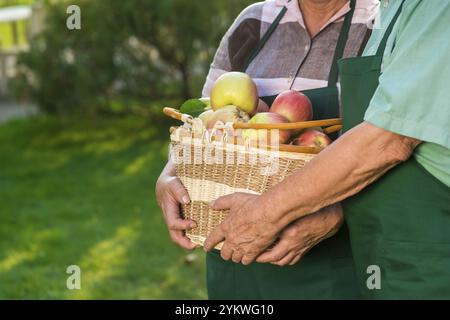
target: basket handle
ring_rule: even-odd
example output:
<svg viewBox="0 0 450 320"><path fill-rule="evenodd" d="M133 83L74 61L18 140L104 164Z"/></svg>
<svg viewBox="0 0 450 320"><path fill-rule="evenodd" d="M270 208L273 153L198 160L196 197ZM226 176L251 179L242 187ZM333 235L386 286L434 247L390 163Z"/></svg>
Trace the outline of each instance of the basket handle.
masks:
<svg viewBox="0 0 450 320"><path fill-rule="evenodd" d="M323 132L327 134L331 134L339 131L342 130L342 125L336 125L324 129ZM171 135L177 128L178 127L170 127L169 133L170 131Z"/></svg>
<svg viewBox="0 0 450 320"><path fill-rule="evenodd" d="M232 125L236 129L276 129L283 130L304 129L316 127L322 127L340 125L342 124L342 120L339 118L334 119L318 120L313 121L297 122L290 123L272 124L260 124L240 123L236 123Z"/></svg>
<svg viewBox="0 0 450 320"><path fill-rule="evenodd" d="M163 109L163 113L168 116L176 120L182 121L182 114L175 109L174 108L166 107L164 108Z"/></svg>
<svg viewBox="0 0 450 320"><path fill-rule="evenodd" d="M323 132L327 134L330 134L341 131L343 127L342 125L333 125L335 126L331 126L324 129Z"/></svg>
<svg viewBox="0 0 450 320"><path fill-rule="evenodd" d="M322 148L310 147L299 146L287 144L279 144L278 146L262 145L257 144L257 147L266 149L267 150L274 150L284 152L302 153L313 154L317 154L323 150ZM238 140L243 138L232 137L231 144L238 145L243 145L243 141ZM212 141L223 141L222 137L216 136L211 136ZM170 133L172 134L178 128L174 127L170 127ZM191 138L190 134L185 136Z"/></svg>
<svg viewBox="0 0 450 320"><path fill-rule="evenodd" d="M340 126L342 123L342 119L338 118L334 119L331 119L290 123L276 124L261 124L239 123L234 123L233 125L234 129L275 129L284 130L303 129L317 127L325 127L332 126L333 130L336 130L336 126ZM192 117L188 115L180 113L177 109L166 107L163 110L164 114L174 119L185 122L189 121ZM331 133L337 131L332 131Z"/></svg>
<svg viewBox="0 0 450 320"><path fill-rule="evenodd" d="M188 122L192 121L193 117L189 115L180 113L179 111L173 108L168 107L164 107L166 108L163 108L163 113L168 116L176 120L178 120L184 122Z"/></svg>

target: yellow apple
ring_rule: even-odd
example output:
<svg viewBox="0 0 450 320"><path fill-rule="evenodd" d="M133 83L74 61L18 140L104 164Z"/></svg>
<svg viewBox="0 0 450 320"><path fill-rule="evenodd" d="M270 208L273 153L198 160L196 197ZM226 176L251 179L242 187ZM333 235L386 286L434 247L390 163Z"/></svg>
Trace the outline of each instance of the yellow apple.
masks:
<svg viewBox="0 0 450 320"><path fill-rule="evenodd" d="M257 108L259 99L257 88L251 77L244 73L240 72L230 72L224 74L217 79L211 91L211 105L214 110L217 110L229 105L233 105L237 107L248 114L253 114Z"/></svg>

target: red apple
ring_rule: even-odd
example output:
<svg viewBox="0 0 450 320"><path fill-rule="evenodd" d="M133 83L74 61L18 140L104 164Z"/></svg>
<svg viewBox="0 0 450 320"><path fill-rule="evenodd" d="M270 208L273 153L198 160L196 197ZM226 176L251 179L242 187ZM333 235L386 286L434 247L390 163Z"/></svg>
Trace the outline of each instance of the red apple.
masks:
<svg viewBox="0 0 450 320"><path fill-rule="evenodd" d="M268 112L270 111L270 107L261 99L259 99L258 105L256 111L252 114L250 115L252 116L258 113Z"/></svg>
<svg viewBox="0 0 450 320"><path fill-rule="evenodd" d="M263 129L244 129L241 137L255 141L259 141L260 143L264 143L270 144L270 139L274 132L278 132L278 143L282 144L288 141L290 136L290 130L270 130L271 132L269 134L269 130ZM248 123L257 124L275 124L288 123L289 121L285 118L277 113L267 112L262 112L264 113L259 113L252 117Z"/></svg>
<svg viewBox="0 0 450 320"><path fill-rule="evenodd" d="M317 130L308 130L303 133L297 138L293 141L294 145L309 147L324 148L331 144L332 142L330 138L324 133Z"/></svg>
<svg viewBox="0 0 450 320"><path fill-rule="evenodd" d="M288 90L278 95L274 101L270 110L272 112L277 113L283 116L291 122L296 122L311 121L313 117L313 111L312 104L309 98L305 95L299 92L292 90Z"/></svg>
<svg viewBox="0 0 450 320"><path fill-rule="evenodd" d="M228 72L219 77L216 81L211 91L211 105L214 110L218 110L228 105L234 105L243 111L249 114L253 114L258 106L258 90L253 80L247 74L239 72Z"/></svg>

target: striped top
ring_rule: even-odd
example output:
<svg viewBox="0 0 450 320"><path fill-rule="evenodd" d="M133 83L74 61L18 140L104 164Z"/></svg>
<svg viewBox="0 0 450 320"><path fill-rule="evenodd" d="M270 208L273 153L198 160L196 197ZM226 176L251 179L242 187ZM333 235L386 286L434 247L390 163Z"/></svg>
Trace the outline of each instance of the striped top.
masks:
<svg viewBox="0 0 450 320"><path fill-rule="evenodd" d="M222 74L231 71L241 71L252 50L263 36L284 6L288 7L287 11L280 24L259 54L249 66L246 71L254 80L258 88L259 96L266 96L275 95L285 90L292 89L299 91L326 87L328 83L328 78L340 32L346 15L350 10L349 2L344 5L324 26L315 37L311 38L306 28L299 5L298 0L266 0L247 7L237 18L222 40L210 68L202 93L205 97L210 96L210 92L215 81ZM359 54L368 37L371 26L378 12L379 0L357 0L348 40L344 53L344 57L353 57Z"/></svg>

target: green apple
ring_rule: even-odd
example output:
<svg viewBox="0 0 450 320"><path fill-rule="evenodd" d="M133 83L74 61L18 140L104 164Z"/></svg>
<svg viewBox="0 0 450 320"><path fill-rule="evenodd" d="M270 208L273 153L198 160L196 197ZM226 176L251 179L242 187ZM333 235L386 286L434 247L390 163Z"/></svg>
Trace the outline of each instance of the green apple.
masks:
<svg viewBox="0 0 450 320"><path fill-rule="evenodd" d="M211 105L214 111L229 105L233 105L237 107L248 114L253 114L257 108L259 99L257 87L251 77L244 73L240 72L230 72L224 74L217 79L211 91Z"/></svg>

